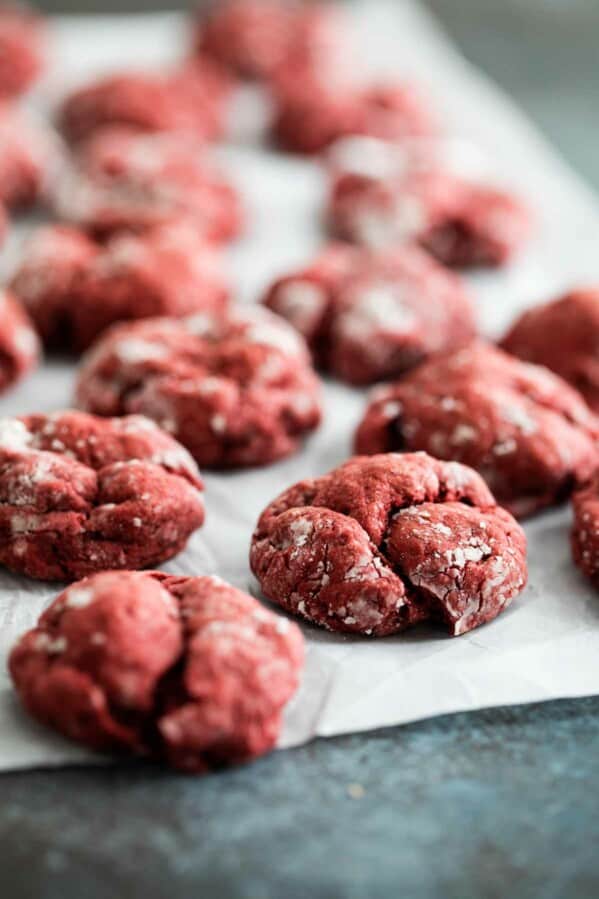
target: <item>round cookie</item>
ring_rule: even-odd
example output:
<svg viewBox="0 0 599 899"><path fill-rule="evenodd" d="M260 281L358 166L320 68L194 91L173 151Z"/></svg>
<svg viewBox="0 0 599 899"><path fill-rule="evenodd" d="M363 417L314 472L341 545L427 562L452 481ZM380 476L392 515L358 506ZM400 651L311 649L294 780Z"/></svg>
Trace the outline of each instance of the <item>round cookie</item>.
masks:
<svg viewBox="0 0 599 899"><path fill-rule="evenodd" d="M24 245L20 262L13 273L9 287L26 309L34 323L37 331L45 345L69 346L71 334L70 318L76 311L74 304L74 288L78 278L99 252L98 245L79 229L61 225L45 225L34 231Z"/></svg>
<svg viewBox="0 0 599 899"><path fill-rule="evenodd" d="M35 233L25 248L22 261L11 282L12 289L25 305L45 343L51 347L77 353L87 348L103 330L116 322L160 315L181 316L200 311L220 311L228 304L229 290L221 271L218 252L198 237L196 231L185 222L180 225L166 226L143 235L117 234L104 245L97 245L77 229L63 226L45 226Z"/></svg>
<svg viewBox="0 0 599 899"><path fill-rule="evenodd" d="M599 588L599 475L596 471L589 483L582 489L574 493L572 502L574 518L571 537L572 552L574 561L584 574Z"/></svg>
<svg viewBox="0 0 599 899"><path fill-rule="evenodd" d="M228 0L212 6L208 14L199 13L195 29L194 48L199 59L209 57L240 78L270 80L277 77L280 70L298 66L318 68L331 65L347 47L349 42L345 19L336 5L324 3L300 4L287 4L270 0Z"/></svg>
<svg viewBox="0 0 599 899"><path fill-rule="evenodd" d="M497 504L478 473L457 463L439 461L423 453L356 457L324 476L300 482L287 490L264 510L252 539L250 562L266 598L328 630L375 636L391 635L425 620L441 621L452 635L460 635L498 616L524 587L527 577L525 534L515 520Z"/></svg>
<svg viewBox="0 0 599 899"><path fill-rule="evenodd" d="M6 3L0 10L0 100L15 98L27 90L38 77L44 65L46 46L46 31L44 21L40 16L16 3Z"/></svg>
<svg viewBox="0 0 599 899"><path fill-rule="evenodd" d="M564 381L544 368L527 364L487 344L476 342L458 352L433 358L395 384L384 386L376 391L356 434L355 447L358 453L423 450L443 459L457 460L479 471L499 501L520 518L565 500L576 486L584 483L596 466L599 422L576 392Z"/></svg>
<svg viewBox="0 0 599 899"><path fill-rule="evenodd" d="M360 134L401 141L434 134L435 128L428 104L415 86L409 83L384 83L364 86L347 79L343 73L335 73L337 77L301 67L280 73L275 86L275 118L273 124L273 135L280 147L293 152L308 154L320 152L342 137L354 134Z"/></svg>
<svg viewBox="0 0 599 899"><path fill-rule="evenodd" d="M305 343L285 322L258 306L233 310L226 316L199 314L183 320L152 319L111 329L91 350L80 370L76 394L78 406L105 416L137 412L153 418L181 442L201 465L219 468L264 465L295 452L305 436L319 424L321 415L319 383L309 364Z"/></svg>
<svg viewBox="0 0 599 899"><path fill-rule="evenodd" d="M182 446L148 419L137 416L109 420L75 411L0 419L0 563L10 570L43 580L73 580L100 570L115 568L140 568L155 565L178 554L204 519L202 484L196 465Z"/></svg>
<svg viewBox="0 0 599 899"><path fill-rule="evenodd" d="M31 321L21 306L10 292L0 290L0 394L22 378L38 364L40 352L39 342Z"/></svg>
<svg viewBox="0 0 599 899"><path fill-rule="evenodd" d="M297 688L303 663L303 639L296 625L269 612L253 598L216 577L176 577L156 572L110 571L96 574L70 586L43 612L36 627L24 634L10 654L9 671L22 703L30 715L69 738L97 750L145 755L185 771L201 773L222 765L247 761L272 749L278 736L284 707Z"/></svg>
<svg viewBox="0 0 599 899"><path fill-rule="evenodd" d="M198 15L195 37L195 49L199 56L209 56L238 76L244 78L265 78L283 62L293 36L294 16L292 8L276 0L229 0L223 3L215 4L207 14Z"/></svg>
<svg viewBox="0 0 599 899"><path fill-rule="evenodd" d="M332 232L345 240L376 249L394 246L399 242L416 240L440 262L450 267L497 266L505 264L527 241L531 228L531 218L528 208L510 193L487 183L471 180L452 171L429 142L415 142L405 150L382 142L378 147L359 139L348 140L346 152L341 147L338 157L358 158L358 166L333 166L328 212L328 218ZM372 162L369 172L363 157Z"/></svg>
<svg viewBox="0 0 599 899"><path fill-rule="evenodd" d="M16 110L9 104L0 104L0 199L10 210L20 210L28 208L38 202L46 199L52 180L57 173L62 157L62 150L58 138L40 123Z"/></svg>
<svg viewBox="0 0 599 899"><path fill-rule="evenodd" d="M65 172L56 187L52 196L57 217L84 228L101 238L120 230L139 232L186 219L207 241L222 242L235 238L241 230L243 217L240 200L235 189L198 150L192 141L171 135L140 135L120 129L102 132L86 143L78 154L76 166Z"/></svg>
<svg viewBox="0 0 599 899"><path fill-rule="evenodd" d="M391 252L376 254L332 245L304 270L277 281L266 294L264 303L289 320L307 339L318 366L351 384L367 384L402 374L431 354L456 347L471 339L475 332L473 306L462 282L416 247L402 246Z"/></svg>
<svg viewBox="0 0 599 899"><path fill-rule="evenodd" d="M121 72L102 77L77 89L64 100L58 116L61 128L69 141L78 142L105 128L121 127L140 132L168 132L187 133L197 139L210 139L221 135L225 124L225 104L230 88L228 80L208 61L195 61L179 69L167 73L137 72Z"/></svg>
<svg viewBox="0 0 599 899"><path fill-rule="evenodd" d="M576 387L594 411L599 412L599 289L590 288L572 291L557 299L525 311L514 324L502 341L502 348L527 361L547 366Z"/></svg>

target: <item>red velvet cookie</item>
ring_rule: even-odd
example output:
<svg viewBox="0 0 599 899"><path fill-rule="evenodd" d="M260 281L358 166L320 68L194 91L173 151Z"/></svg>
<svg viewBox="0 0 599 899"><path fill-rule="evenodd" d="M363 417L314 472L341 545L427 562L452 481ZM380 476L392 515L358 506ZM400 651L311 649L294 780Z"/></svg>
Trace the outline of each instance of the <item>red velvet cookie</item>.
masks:
<svg viewBox="0 0 599 899"><path fill-rule="evenodd" d="M338 8L334 5L315 3L306 5L280 2L280 0L226 0L213 6L209 13L198 15L195 37L195 50L201 59L208 56L240 78L271 80L282 69L290 66L315 67L331 64L331 57L337 56L347 43L345 21Z"/></svg>
<svg viewBox="0 0 599 899"><path fill-rule="evenodd" d="M240 232L242 225L242 211L236 190L189 140L171 135L141 135L119 129L101 132L83 146L77 158L77 164L60 179L54 193L54 205L58 217L84 228L101 238L119 230L142 232L162 225L187 219L204 239L217 242L230 240Z"/></svg>
<svg viewBox="0 0 599 899"><path fill-rule="evenodd" d="M287 490L263 512L253 537L250 562L266 598L328 630L379 636L386 636L428 619L442 621L452 635L462 634L496 617L524 587L527 576L525 535L508 511L500 508L478 474L459 463L437 461L424 453L356 457L325 476L301 482Z"/></svg>
<svg viewBox="0 0 599 899"><path fill-rule="evenodd" d="M209 56L238 76L248 78L266 78L284 59L293 36L294 14L292 8L278 0L226 0L226 2L215 4L207 15L200 14L197 20L195 42L197 52L203 56Z"/></svg>
<svg viewBox="0 0 599 899"><path fill-rule="evenodd" d="M4 391L24 376L37 365L39 358L39 342L31 321L21 306L10 292L0 290L0 392Z"/></svg>
<svg viewBox="0 0 599 899"><path fill-rule="evenodd" d="M10 286L12 291L28 311L43 342L50 345L69 344L71 339L71 317L76 311L74 303L74 287L78 278L99 252L97 244L78 229L59 225L47 225L36 230L25 244L20 262L13 275Z"/></svg>
<svg viewBox="0 0 599 899"><path fill-rule="evenodd" d="M10 570L43 580L72 580L99 570L114 568L140 568L161 563L179 553L205 518L198 469L185 449L148 419L138 416L109 420L74 411L0 419L0 563Z"/></svg>
<svg viewBox="0 0 599 899"><path fill-rule="evenodd" d="M24 209L41 200L46 198L52 178L56 175L61 158L61 150L59 141L51 131L40 124L16 111L10 104L0 104L0 200L11 209ZM1 40L0 42L0 69L1 67Z"/></svg>
<svg viewBox="0 0 599 899"><path fill-rule="evenodd" d="M158 315L183 316L194 312L222 310L227 304L229 291L219 267L219 255L212 246L205 243L186 222L154 230L144 235L123 234L114 236L103 246L96 245L77 229L60 226L47 226L34 235L25 251L23 260L12 281L12 288L26 306L46 344L73 352L79 352L87 348L103 330L116 322L144 318Z"/></svg>
<svg viewBox="0 0 599 899"><path fill-rule="evenodd" d="M487 344L477 342L457 352L433 358L395 384L381 387L374 395L356 435L356 451L361 453L424 450L440 458L456 460L474 468L481 473L499 501L518 516L524 516L565 500L576 486L584 483L596 466L599 422L576 392L567 383L544 368L526 364Z"/></svg>
<svg viewBox="0 0 599 899"><path fill-rule="evenodd" d="M587 577L599 588L599 475L596 471L590 483L573 495L573 505L574 519L571 538L572 550L574 561Z"/></svg>
<svg viewBox="0 0 599 899"><path fill-rule="evenodd" d="M284 321L257 307L243 307L223 316L200 314L187 319L154 319L113 328L92 349L83 362L77 386L78 406L105 416L135 412L150 416L176 437L202 465L219 468L265 465L296 451L302 439L319 424L321 416L319 382L310 367L304 342Z"/></svg>
<svg viewBox="0 0 599 899"><path fill-rule="evenodd" d="M0 99L13 98L26 91L37 78L43 67L46 48L46 32L44 23L41 17L18 4L6 3L0 10Z"/></svg>
<svg viewBox="0 0 599 899"><path fill-rule="evenodd" d="M273 135L279 145L290 151L307 154L320 152L341 137L353 134L361 134L399 141L421 137L434 133L435 127L428 103L413 84L382 83L369 86L357 85L343 76L332 78L309 69L305 70L300 67L297 71L293 69L282 72L277 80L275 94L276 106Z"/></svg>
<svg viewBox="0 0 599 899"><path fill-rule="evenodd" d="M306 269L275 282L265 297L265 303L292 323L307 339L318 365L350 383L365 384L402 374L432 353L459 346L473 337L475 330L472 304L462 282L416 247L404 246L385 254L374 254L332 244Z"/></svg>
<svg viewBox="0 0 599 899"><path fill-rule="evenodd" d="M42 614L36 627L23 635L10 654L9 671L24 707L33 717L75 741L101 751L142 754L187 771L201 773L224 764L247 761L272 749L278 737L283 709L297 688L303 662L303 639L296 625L271 613L251 597L216 577L176 577L156 572L110 571L96 574L70 586Z"/></svg>
<svg viewBox="0 0 599 899"><path fill-rule="evenodd" d="M72 141L80 141L107 127L121 127L140 132L172 132L187 133L195 138L209 139L220 135L224 129L225 117L225 103L230 87L223 75L209 61L197 62L167 73L122 72L103 77L76 90L65 99L59 114L60 125L67 138Z"/></svg>
<svg viewBox="0 0 599 899"><path fill-rule="evenodd" d="M225 241L237 236L243 224L239 198L234 188L197 149L191 141L170 135L140 135L121 130L110 130L99 134L85 144L78 157L78 165L61 179L55 192L55 206L58 215L102 237L118 230L142 231L186 218L205 239L216 242Z"/></svg>
<svg viewBox="0 0 599 899"><path fill-rule="evenodd" d="M396 149L395 165L392 158L393 151L390 147L385 158L383 148L379 152L381 171L353 171L334 168L329 202L328 217L333 233L344 239L376 249L394 246L401 242L416 240L443 264L453 267L484 266L499 266L506 263L527 241L531 228L531 216L525 205L506 191L462 177L445 168L430 149L418 150L414 144L411 153ZM360 144L356 141L356 154Z"/></svg>
<svg viewBox="0 0 599 899"><path fill-rule="evenodd" d="M575 290L555 300L528 310L516 321L501 343L504 349L527 361L547 366L569 382L578 389L592 409L599 413L599 289Z"/></svg>

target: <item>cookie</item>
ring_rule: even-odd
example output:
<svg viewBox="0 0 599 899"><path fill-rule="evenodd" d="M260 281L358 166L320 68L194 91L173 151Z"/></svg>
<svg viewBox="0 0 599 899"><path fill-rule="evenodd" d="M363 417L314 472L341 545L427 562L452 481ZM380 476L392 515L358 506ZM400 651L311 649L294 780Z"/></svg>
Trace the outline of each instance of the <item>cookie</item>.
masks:
<svg viewBox="0 0 599 899"><path fill-rule="evenodd" d="M195 47L200 56L209 56L238 76L244 78L264 78L281 64L292 39L294 16L291 8L276 0L231 0L213 6L209 13L198 16L196 24Z"/></svg>
<svg viewBox="0 0 599 899"><path fill-rule="evenodd" d="M498 500L517 516L522 517L566 500L576 486L584 483L596 466L599 423L582 399L566 382L546 369L525 363L487 344L478 342L456 353L448 353L430 360L399 381L376 391L356 434L355 446L358 453L423 450L443 459L457 460L479 471Z"/></svg>
<svg viewBox="0 0 599 899"><path fill-rule="evenodd" d="M110 420L75 411L0 419L0 563L12 571L45 580L73 580L94 572L112 568L140 568L155 565L173 557L184 548L189 537L203 523L202 483L195 463L179 443L141 415Z"/></svg>
<svg viewBox="0 0 599 899"><path fill-rule="evenodd" d="M303 438L320 423L321 411L319 383L309 364L305 344L290 326L264 309L251 307L234 310L223 316L200 314L183 320L155 319L119 326L108 332L85 357L79 374L76 396L79 407L104 415L119 415L136 411L154 419L186 446L199 464L209 467L224 468L266 465L297 450Z"/></svg>
<svg viewBox="0 0 599 899"><path fill-rule="evenodd" d="M307 339L317 365L351 384L367 384L402 374L433 353L457 347L471 339L475 332L473 306L462 282L416 247L406 245L387 253L369 253L333 244L303 270L275 282L264 298L265 304L289 320Z"/></svg>
<svg viewBox="0 0 599 899"><path fill-rule="evenodd" d="M13 211L26 209L41 201L46 200L52 180L57 174L62 158L62 150L58 138L46 127L7 104L0 104L0 201ZM0 41L0 69L1 65L1 39Z"/></svg>
<svg viewBox="0 0 599 899"><path fill-rule="evenodd" d="M223 310L228 301L229 289L220 268L218 251L198 237L195 229L184 223L156 229L143 235L117 234L104 245L95 244L78 229L61 226L46 226L34 235L25 249L23 259L12 280L12 289L24 304L48 346L77 354L85 349L112 323L160 315L183 316L194 312Z"/></svg>
<svg viewBox="0 0 599 899"><path fill-rule="evenodd" d="M15 269L10 284L11 290L27 310L44 344L68 347L71 341L71 318L77 311L74 304L74 288L78 279L99 253L98 245L79 229L60 225L46 225L37 229L24 244L20 262Z"/></svg>
<svg viewBox="0 0 599 899"><path fill-rule="evenodd" d="M46 47L46 31L43 19L35 13L15 3L15 4L3 4L0 10L0 100L15 98L27 90L38 77L44 66Z"/></svg>
<svg viewBox="0 0 599 899"><path fill-rule="evenodd" d="M5 391L37 366L40 353L39 341L31 321L21 306L10 292L0 290L0 393Z"/></svg>
<svg viewBox="0 0 599 899"><path fill-rule="evenodd" d="M303 641L298 626L266 610L253 598L216 577L176 577L156 572L110 571L96 574L70 586L43 612L36 627L23 635L10 654L9 670L20 699L30 715L74 741L101 751L144 755L188 772L201 773L222 765L247 761L272 749L280 732L282 711L297 687L303 663Z"/></svg>
<svg viewBox="0 0 599 899"><path fill-rule="evenodd" d="M276 83L273 137L282 148L296 153L311 154L320 152L342 137L355 133L399 141L432 135L436 129L429 104L418 88L410 83L384 83L364 86L358 85L342 76L337 78L301 68L281 73Z"/></svg>
<svg viewBox="0 0 599 899"><path fill-rule="evenodd" d="M270 81L284 68L291 66L317 67L331 64L331 57L338 55L350 41L346 36L346 21L336 6L327 4L288 4L275 0L226 0L212 6L207 15L203 12L197 17L194 40L195 53L200 59L211 58L237 77Z"/></svg>
<svg viewBox="0 0 599 899"><path fill-rule="evenodd" d="M589 579L599 588L599 475L595 472L589 483L582 489L574 493L572 502L574 519L571 536L573 558L576 564Z"/></svg>
<svg viewBox="0 0 599 899"><path fill-rule="evenodd" d="M166 73L140 72L120 72L99 78L75 90L63 101L59 114L59 124L67 139L73 142L83 141L103 128L125 127L129 130L141 132L177 132L205 140L220 136L225 126L225 102L231 88L222 73L207 61L194 63Z"/></svg>
<svg viewBox="0 0 599 899"><path fill-rule="evenodd" d="M237 191L196 146L193 141L171 135L141 135L117 129L102 132L84 144L77 156L75 165L60 177L53 193L53 204L58 218L83 228L101 239L121 229L140 233L166 224L179 223L185 218L206 241L223 242L236 237L242 228L243 213Z"/></svg>
<svg viewBox="0 0 599 899"><path fill-rule="evenodd" d="M359 166L333 166L327 216L331 231L337 236L363 246L381 249L407 241L417 241L442 264L458 268L481 266L497 267L505 264L527 243L532 227L532 218L527 206L511 193L484 182L471 180L456 174L446 167L430 145L413 144L405 150L384 144L378 147L355 138L344 153L347 160L353 154L359 158ZM367 152L372 163L369 171L363 158Z"/></svg>
<svg viewBox="0 0 599 899"><path fill-rule="evenodd" d="M498 616L524 587L527 578L526 541L522 529L507 511L499 507L478 473L455 462L441 462L423 453L389 454L354 458L325 476L300 482L279 496L262 514L252 540L250 563L265 596L289 611L329 630L380 637L399 632L422 621L441 622L452 635L460 635Z"/></svg>
<svg viewBox="0 0 599 899"><path fill-rule="evenodd" d="M552 301L525 311L514 324L502 341L502 348L527 361L547 366L577 388L594 411L599 412L599 290L590 288L570 292Z"/></svg>

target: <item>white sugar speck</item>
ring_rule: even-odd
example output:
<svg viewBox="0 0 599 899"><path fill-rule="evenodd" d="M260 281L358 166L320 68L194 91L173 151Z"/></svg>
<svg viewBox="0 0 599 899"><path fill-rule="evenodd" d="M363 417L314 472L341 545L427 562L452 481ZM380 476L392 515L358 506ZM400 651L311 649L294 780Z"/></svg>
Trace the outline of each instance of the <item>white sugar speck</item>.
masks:
<svg viewBox="0 0 599 899"><path fill-rule="evenodd" d="M82 608L88 605L93 600L94 596L93 590L90 588L83 588L72 587L67 592L64 606L71 608Z"/></svg>

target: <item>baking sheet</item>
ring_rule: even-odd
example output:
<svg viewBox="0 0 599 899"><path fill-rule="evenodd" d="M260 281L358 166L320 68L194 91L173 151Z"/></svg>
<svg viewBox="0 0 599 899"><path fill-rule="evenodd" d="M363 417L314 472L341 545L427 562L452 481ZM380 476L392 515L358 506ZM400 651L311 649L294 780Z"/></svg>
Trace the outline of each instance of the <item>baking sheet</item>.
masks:
<svg viewBox="0 0 599 899"><path fill-rule="evenodd" d="M544 515L526 526L530 547L530 584L524 594L496 621L456 640L429 628L382 640L364 640L332 635L306 626L307 662L301 689L288 709L280 747L298 745L312 738L397 724L448 712L599 692L599 600L571 564L568 545L569 511L563 510ZM426 13L413 3L358 2L351 7L371 68L416 76L427 85L452 136L469 152L473 143L492 175L521 191L536 206L539 233L527 253L505 272L470 277L484 332L498 334L519 309L575 282L599 277L599 207L592 192L568 169L506 97L463 61ZM326 422L301 453L267 469L228 475L206 475L207 522L182 554L164 568L178 574L216 573L245 589L256 590L246 562L254 522L265 504L296 479L324 473L350 455L351 436L364 407L366 393L328 382L325 389ZM309 258L320 243L319 220L324 184L318 164L276 154L252 144L247 137L218 152L247 199L249 233L230 253L230 266L240 300L251 303L274 276ZM179 17L170 14L119 18L64 18L55 20L56 58L62 65L46 91L50 96L76 80L117 65L162 63L176 58L184 40L185 26ZM28 721L16 704L5 671L5 657L18 635L33 624L59 587L41 584L4 573L0 577L0 770L103 760ZM0 401L0 415L68 407L72 394L74 367L51 362ZM238 111L247 120L257 98L247 91L239 98ZM7 269L24 229L19 227L2 259Z"/></svg>

